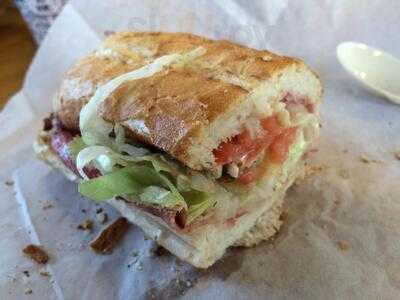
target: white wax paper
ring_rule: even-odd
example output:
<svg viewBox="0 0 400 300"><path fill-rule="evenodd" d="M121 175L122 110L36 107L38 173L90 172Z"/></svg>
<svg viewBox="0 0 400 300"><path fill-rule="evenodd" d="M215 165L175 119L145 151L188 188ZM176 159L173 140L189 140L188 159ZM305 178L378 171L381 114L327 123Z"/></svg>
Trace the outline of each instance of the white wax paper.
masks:
<svg viewBox="0 0 400 300"><path fill-rule="evenodd" d="M395 158L395 152L400 150L400 107L368 93L342 70L335 58L335 47L340 41L353 40L368 43L400 56L400 2L396 0L378 1L353 0L265 1L139 1L117 0L112 1L76 0L67 5L49 32L29 70L24 87L9 103L0 115L0 299L150 299L154 298L217 299L398 299L400 294L400 161ZM109 256L95 255L87 245L103 226L95 219L96 205L78 195L75 185L34 158L31 145L43 117L51 111L51 100L65 72L76 60L93 50L104 37L105 30L137 30L187 31L215 38L225 38L258 48L264 48L302 58L318 72L325 84L325 102L322 108L323 127L317 152L312 159L312 165L322 166L320 173L292 187L287 196L288 215L282 229L274 241L264 243L252 249L230 249L223 259L206 271L199 271L169 255L157 257L151 254L152 242L144 239L140 230L133 226L119 247ZM45 270L51 274L47 277L38 274L43 268L28 260L20 250L29 243L41 244L50 253L51 259ZM94 230L90 233L76 229L77 225L87 219L94 219ZM119 214L107 205L102 205L112 220ZM365 163L359 160L362 155L378 162ZM22 273L29 270L29 278ZM32 294L24 295L31 288Z"/></svg>

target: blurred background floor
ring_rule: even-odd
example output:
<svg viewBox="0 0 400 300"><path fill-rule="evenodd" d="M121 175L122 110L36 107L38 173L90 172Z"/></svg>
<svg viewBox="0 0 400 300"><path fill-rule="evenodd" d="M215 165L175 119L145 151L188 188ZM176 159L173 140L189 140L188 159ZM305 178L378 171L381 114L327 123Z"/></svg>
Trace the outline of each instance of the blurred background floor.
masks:
<svg viewBox="0 0 400 300"><path fill-rule="evenodd" d="M11 96L21 88L25 73L33 57L37 47L27 27L18 10L14 5L11 0L0 0L0 111L9 98Z"/></svg>

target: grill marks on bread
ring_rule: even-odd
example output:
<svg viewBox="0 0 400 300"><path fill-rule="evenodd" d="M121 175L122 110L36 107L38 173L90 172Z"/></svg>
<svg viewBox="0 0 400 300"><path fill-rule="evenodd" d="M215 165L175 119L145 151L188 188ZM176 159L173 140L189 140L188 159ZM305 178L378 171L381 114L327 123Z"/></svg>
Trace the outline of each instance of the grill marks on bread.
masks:
<svg viewBox="0 0 400 300"><path fill-rule="evenodd" d="M68 129L75 130L79 129L79 112L94 93L97 87L120 75L141 67L161 56L176 53L186 52L200 46L206 48L206 53L192 61L188 66L188 72L198 73L205 77L223 81L227 84L236 85L249 90L276 72L291 64L300 63L295 59L279 56L269 52L252 49L226 41L216 41L186 33L134 32L122 32L108 37L104 42L100 50L81 60L68 71L61 85L57 99L56 110L61 121Z"/></svg>

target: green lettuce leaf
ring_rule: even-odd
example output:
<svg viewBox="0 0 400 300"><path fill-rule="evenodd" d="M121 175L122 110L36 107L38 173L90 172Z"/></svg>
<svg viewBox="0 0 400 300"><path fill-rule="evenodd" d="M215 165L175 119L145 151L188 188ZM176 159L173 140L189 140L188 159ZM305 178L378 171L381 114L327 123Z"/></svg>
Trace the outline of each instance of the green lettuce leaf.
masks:
<svg viewBox="0 0 400 300"><path fill-rule="evenodd" d="M203 192L193 191L189 192L183 193L183 197L185 198L186 202L188 205L187 224L190 224L192 222L201 215L207 210L214 206L216 202L215 198L211 195L207 194Z"/></svg>
<svg viewBox="0 0 400 300"><path fill-rule="evenodd" d="M156 205L167 208L177 208L182 206L182 204L181 199L177 198L172 192L158 186L147 186L142 192L139 196L139 198L143 203L147 203Z"/></svg>
<svg viewBox="0 0 400 300"><path fill-rule="evenodd" d="M96 201L104 201L117 196L124 196L127 200L131 197L136 201L170 209L185 209L188 213L188 224L194 220L215 204L213 199L214 183L199 173L188 175L174 163L159 154L148 154L140 156L122 154L106 146L86 146L81 137L73 140L70 146L73 153L80 153L76 157L78 170L82 170L88 164L92 162L102 172L103 176L94 179L90 179L82 175L85 180L80 183L79 192L83 195Z"/></svg>
<svg viewBox="0 0 400 300"><path fill-rule="evenodd" d="M135 174L133 174L131 169L127 168L124 168L119 170L103 176L81 182L78 189L81 194L93 200L98 201L102 201L110 199L114 197L126 194L135 194L139 193L143 189L143 185L136 180Z"/></svg>
<svg viewBox="0 0 400 300"><path fill-rule="evenodd" d="M152 168L145 166L129 166L99 177L81 182L79 185L79 192L85 196L96 201L104 201L117 196L125 195L138 197L142 202L157 205L168 208L183 208L187 209L187 205L183 197L168 178L158 173Z"/></svg>
<svg viewBox="0 0 400 300"><path fill-rule="evenodd" d="M68 149L70 154L74 160L75 160L78 155L80 151L87 147L87 146L83 141L81 137L77 136L73 138L73 139L68 145Z"/></svg>

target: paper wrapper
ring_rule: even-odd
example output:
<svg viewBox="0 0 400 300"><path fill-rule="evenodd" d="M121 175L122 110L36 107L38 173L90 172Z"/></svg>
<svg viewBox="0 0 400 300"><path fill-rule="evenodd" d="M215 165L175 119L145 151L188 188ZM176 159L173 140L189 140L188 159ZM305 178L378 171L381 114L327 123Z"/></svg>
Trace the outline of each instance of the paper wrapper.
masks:
<svg viewBox="0 0 400 300"><path fill-rule="evenodd" d="M400 44L396 42L400 27L400 1L380 1L253 1L101 1L87 0L70 2L51 28L28 73L23 90L14 97L0 115L0 190L1 196L0 217L0 299L7 299L137 299L167 298L238 299L397 299L400 294L400 161L395 158L395 152L400 150L400 108L366 92L340 68L335 58L335 45L344 40L359 40L400 55ZM72 63L95 48L104 37L105 30L139 30L187 31L215 38L226 38L258 48L265 48L305 59L320 75L325 84L325 102L322 108L323 127L318 149L312 160L316 174L292 187L287 196L288 213L282 229L274 241L264 243L252 249L232 249L209 270L199 271L170 255L156 256L152 255L153 242L144 239L140 229L133 227L113 254L105 256L95 255L87 244L103 226L94 220L94 229L89 233L76 229L77 225L87 219L95 220L96 205L78 195L76 185L34 158L31 145L43 117L51 110L51 100L57 89L63 74ZM42 244L52 257L45 269L51 276L43 276L43 269L23 256L21 249L29 243ZM110 220L119 214L105 204ZM24 269L29 271L30 277L23 274Z"/></svg>

